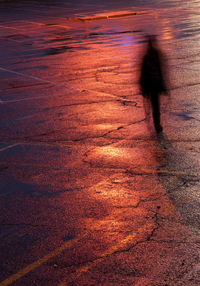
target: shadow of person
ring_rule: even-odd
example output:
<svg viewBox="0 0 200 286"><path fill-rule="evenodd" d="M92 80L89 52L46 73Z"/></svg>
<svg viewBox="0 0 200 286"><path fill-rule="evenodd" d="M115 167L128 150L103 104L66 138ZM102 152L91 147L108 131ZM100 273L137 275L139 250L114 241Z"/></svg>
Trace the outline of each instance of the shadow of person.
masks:
<svg viewBox="0 0 200 286"><path fill-rule="evenodd" d="M159 133L157 135L157 142L159 147L164 150L170 149L174 149L174 148L170 140L169 140L167 135L163 132Z"/></svg>
<svg viewBox="0 0 200 286"><path fill-rule="evenodd" d="M157 139L155 143L157 146L155 153L156 159L159 163L159 168L157 171L158 180L166 191L167 194L174 206L174 209L177 209L181 216L185 225L189 226L193 233L199 236L200 223L199 214L200 206L200 202L198 197L198 193L200 185L198 177L199 168L197 164L190 156L185 150L176 143L172 144L167 135L163 132L157 134Z"/></svg>

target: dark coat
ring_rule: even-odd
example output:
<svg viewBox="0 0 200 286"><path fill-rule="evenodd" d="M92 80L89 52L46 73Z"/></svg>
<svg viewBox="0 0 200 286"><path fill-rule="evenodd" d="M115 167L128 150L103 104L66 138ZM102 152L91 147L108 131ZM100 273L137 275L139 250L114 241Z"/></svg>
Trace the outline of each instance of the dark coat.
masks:
<svg viewBox="0 0 200 286"><path fill-rule="evenodd" d="M155 96L167 90L166 89L164 82L164 75L163 75L161 54L160 53L156 48L150 47L145 55L142 62L141 74L140 79L140 83L143 96Z"/></svg>

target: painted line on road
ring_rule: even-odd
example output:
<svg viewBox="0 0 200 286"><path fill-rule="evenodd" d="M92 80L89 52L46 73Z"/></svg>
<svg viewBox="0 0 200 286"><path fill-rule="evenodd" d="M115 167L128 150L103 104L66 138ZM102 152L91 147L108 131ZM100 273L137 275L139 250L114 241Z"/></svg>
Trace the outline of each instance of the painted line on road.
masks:
<svg viewBox="0 0 200 286"><path fill-rule="evenodd" d="M68 248L72 246L73 244L77 242L85 236L86 236L87 233L83 233L85 234L82 234L70 241L68 241L53 251L36 261L19 271L16 274L12 275L8 278L1 282L0 281L0 286L6 286L11 284L22 277L28 273L41 265L50 259L58 255Z"/></svg>
<svg viewBox="0 0 200 286"><path fill-rule="evenodd" d="M35 80L40 81L44 83L53 84L51 85L62 87L76 91L82 92L85 91L93 92L94 93L99 94L117 99L120 100L124 100L115 95L103 92L90 89L81 89L73 87L68 85L60 84L56 82L54 82L47 80L42 79L38 77L36 77L26 74L18 72L1 67L0 66L0 70L11 73L18 75ZM34 97L36 98L30 97L32 98L25 99L27 98L23 99L12 100L4 101L0 99L0 103L2 104L7 103L20 101L27 100L33 100L41 97Z"/></svg>
<svg viewBox="0 0 200 286"><path fill-rule="evenodd" d="M33 76L19 72L18 72L11 70L1 67L0 66L0 70L4 71L18 75L29 78L35 80L50 84L54 84L52 85L63 87L74 90L82 92L80 91L83 91L78 88L73 87L68 85L61 84L47 80L42 79L38 77Z"/></svg>
<svg viewBox="0 0 200 286"><path fill-rule="evenodd" d="M8 149L12 148L21 144L22 143L16 143L11 145L10 145L0 149L0 152L2 152Z"/></svg>
<svg viewBox="0 0 200 286"><path fill-rule="evenodd" d="M62 95L58 94L60 95L55 94L53 95L42 96L30 97L18 99L15 99L3 101L0 99L0 103L4 104L9 103L19 102L24 101L34 100L47 98L54 97L58 97Z"/></svg>
<svg viewBox="0 0 200 286"><path fill-rule="evenodd" d="M116 245L112 246L111 248L107 250L98 258L91 262L89 262L85 265L76 270L76 271L73 275L72 273L70 280L76 279L78 278L84 273L88 271L97 264L101 262L108 256L113 254L118 251L119 251L120 248L125 246L130 240L134 238L139 234L145 231L147 232L147 231L151 230L154 225L154 224L150 222L151 223L147 223L139 228L138 230L131 234L126 237L122 240ZM177 207L189 199L186 197L182 197L173 205L168 208L164 211L161 212L162 215L166 216L172 212ZM64 280L57 285L59 286L66 286L69 279ZM173 177L168 180L167 184L172 182L174 181L174 177ZM158 184L157 186L154 188L158 188Z"/></svg>
<svg viewBox="0 0 200 286"><path fill-rule="evenodd" d="M82 274L86 272L96 265L97 264L102 261L107 257L119 251L119 249L123 247L140 233L150 231L154 225L155 224L149 223L142 226L137 230L124 238L118 244L113 246L107 250L98 258L91 262L88 262L87 264L80 268L76 270L76 271L73 275L72 273L71 279L76 279ZM68 280L64 280L57 285L59 286L63 286L67 285Z"/></svg>
<svg viewBox="0 0 200 286"><path fill-rule="evenodd" d="M59 27L67 29L71 28L72 27L58 24L54 23L56 24L51 24L39 22L27 21L23 21L23 23L28 24L26 23L31 24L32 24L40 26L49 28L57 26L55 27Z"/></svg>
<svg viewBox="0 0 200 286"><path fill-rule="evenodd" d="M183 196L185 197L182 197L174 204L162 212L160 213L165 216L166 216L174 210L179 206L187 201L188 201L188 197L187 196Z"/></svg>
<svg viewBox="0 0 200 286"><path fill-rule="evenodd" d="M53 251L41 258L24 268L8 278L1 282L0 281L0 286L6 286L11 284L17 280L21 278L27 274L31 271L40 266L46 262L50 259L58 255L64 251L66 249L70 247L84 237L89 234L91 230L89 230L80 235L72 240L65 243ZM136 237L136 235L142 232L151 230L151 228L155 225L151 222L145 224L139 228L134 232L130 234L118 243L107 250L98 258L95 260L91 262L89 262L85 265L76 270L77 271L73 274L72 274L70 279L75 279L92 268L94 266L105 259L108 256L113 254L118 251L122 247L126 245L130 240ZM178 206L187 200L187 199L188 198L184 197L178 200L175 204L167 209L163 212L160 213L165 216L169 214L171 212ZM59 286L64 286L67 281L66 279L61 282L60 282ZM174 180L174 178L169 178L168 183ZM158 186L154 187L158 189Z"/></svg>
<svg viewBox="0 0 200 286"><path fill-rule="evenodd" d="M88 234L91 231L87 231L70 241L68 241L53 251L41 258L19 271L15 274L12 275L8 278L1 282L0 281L0 286L5 286L9 285L13 283L27 274L31 271L42 265L50 259L58 255L64 251L66 249L70 247ZM145 230L149 230L147 228L151 227L154 225L151 223L147 223L149 224L144 225L138 229L138 230L131 234L126 237L122 240L116 245L113 246L102 254L101 257L92 262L91 262L84 266L80 268L75 272L76 278L80 276L82 273L86 272L92 267L103 260L109 255L110 255L119 250L120 247L122 247L122 244L125 244L135 237L139 233ZM59 286L64 285L65 281L60 283Z"/></svg>

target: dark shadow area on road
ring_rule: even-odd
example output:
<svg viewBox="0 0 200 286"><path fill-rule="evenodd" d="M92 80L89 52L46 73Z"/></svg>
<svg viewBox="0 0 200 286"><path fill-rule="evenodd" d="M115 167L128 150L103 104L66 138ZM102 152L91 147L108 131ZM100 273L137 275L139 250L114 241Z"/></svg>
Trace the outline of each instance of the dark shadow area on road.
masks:
<svg viewBox="0 0 200 286"><path fill-rule="evenodd" d="M176 149L165 133L161 133L157 135L157 144L159 151L156 155L157 159L160 164L160 172L158 169L158 177L166 192L173 204L180 214L184 221L184 224L190 227L190 228L194 233L198 234L200 227L200 212L199 214L200 204L198 200L197 201L198 194L197 192L199 188L199 179L197 175L198 173L195 171L197 167L185 153L183 153ZM171 183L168 183L172 177Z"/></svg>

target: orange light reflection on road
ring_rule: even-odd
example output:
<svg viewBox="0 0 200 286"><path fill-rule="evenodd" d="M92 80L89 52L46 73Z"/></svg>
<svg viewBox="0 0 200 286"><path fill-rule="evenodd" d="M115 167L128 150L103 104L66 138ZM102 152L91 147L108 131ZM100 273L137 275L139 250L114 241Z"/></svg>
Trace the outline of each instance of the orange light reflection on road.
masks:
<svg viewBox="0 0 200 286"><path fill-rule="evenodd" d="M161 18L161 24L160 22L162 29L161 27L160 34L160 39L163 40L169 40L173 39L173 29L170 22L168 20L164 19Z"/></svg>

